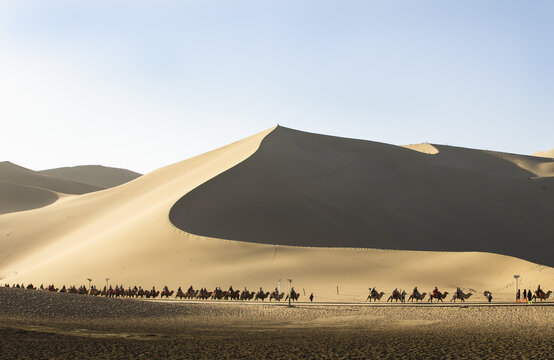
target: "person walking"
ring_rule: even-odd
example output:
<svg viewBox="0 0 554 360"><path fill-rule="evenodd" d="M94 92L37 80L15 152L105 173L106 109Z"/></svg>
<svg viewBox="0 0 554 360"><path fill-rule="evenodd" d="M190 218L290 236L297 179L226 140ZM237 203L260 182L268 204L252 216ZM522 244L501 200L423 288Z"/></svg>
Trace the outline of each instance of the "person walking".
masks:
<svg viewBox="0 0 554 360"><path fill-rule="evenodd" d="M523 301L526 302L527 302L527 294L526 289L524 289L523 294Z"/></svg>
<svg viewBox="0 0 554 360"><path fill-rule="evenodd" d="M527 298L530 304L532 301L532 294L530 288L528 291Z"/></svg>
<svg viewBox="0 0 554 360"><path fill-rule="evenodd" d="M519 303L521 298L521 293L520 289L518 289L516 295L516 302Z"/></svg>
<svg viewBox="0 0 554 360"><path fill-rule="evenodd" d="M314 297L313 292L312 292L309 298L311 303L312 301L313 303L313 299Z"/></svg>

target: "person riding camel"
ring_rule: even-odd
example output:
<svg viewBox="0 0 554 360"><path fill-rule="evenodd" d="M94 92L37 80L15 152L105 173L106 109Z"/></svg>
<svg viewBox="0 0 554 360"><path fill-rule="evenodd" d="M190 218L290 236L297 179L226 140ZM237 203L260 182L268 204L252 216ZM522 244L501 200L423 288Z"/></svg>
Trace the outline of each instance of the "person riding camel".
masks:
<svg viewBox="0 0 554 360"><path fill-rule="evenodd" d="M231 286L233 285L231 285L228 291L231 293L235 292L234 291L233 287Z"/></svg>
<svg viewBox="0 0 554 360"><path fill-rule="evenodd" d="M263 290L261 286L259 289L258 295L259 294L263 294Z"/></svg>
<svg viewBox="0 0 554 360"><path fill-rule="evenodd" d="M193 286L192 285L188 288L188 292L191 293L193 292Z"/></svg>
<svg viewBox="0 0 554 360"><path fill-rule="evenodd" d="M458 287L457 286L456 294L458 298L461 298L462 296L462 292L460 288Z"/></svg>
<svg viewBox="0 0 554 360"><path fill-rule="evenodd" d="M542 297L543 295L543 291L540 287L540 283L537 288L536 293L538 297Z"/></svg>
<svg viewBox="0 0 554 360"><path fill-rule="evenodd" d="M371 295L374 296L378 293L377 292L374 286L371 291Z"/></svg>
<svg viewBox="0 0 554 360"><path fill-rule="evenodd" d="M393 295L397 296L398 294L399 296L399 292L397 288L395 288L393 292Z"/></svg>
<svg viewBox="0 0 554 360"><path fill-rule="evenodd" d="M434 297L438 297L438 293L439 293L438 287L435 287L433 291L433 293Z"/></svg>
<svg viewBox="0 0 554 360"><path fill-rule="evenodd" d="M417 287L417 285L413 290L413 295L418 296L420 295L418 290Z"/></svg>

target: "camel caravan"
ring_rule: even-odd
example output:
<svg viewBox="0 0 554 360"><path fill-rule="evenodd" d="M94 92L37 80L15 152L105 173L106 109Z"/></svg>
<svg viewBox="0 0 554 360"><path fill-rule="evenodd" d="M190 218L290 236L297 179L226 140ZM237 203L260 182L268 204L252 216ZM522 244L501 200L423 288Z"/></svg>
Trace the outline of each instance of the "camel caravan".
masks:
<svg viewBox="0 0 554 360"><path fill-rule="evenodd" d="M126 290L123 285L112 287L111 285L100 290L96 286L92 285L88 290L84 285L77 287L73 285L66 288L64 284L60 290L52 284L45 287L42 283L38 288L30 284L26 286L23 284L14 284L10 287L20 289L37 290L84 295L99 296L118 298L144 298L149 299L162 298L170 298L175 294L175 299L208 300L213 300L266 301L280 301L284 300L298 301L300 294L295 291L294 286L286 297L284 292L279 292L277 288L270 292L266 292L260 287L259 291L250 291L245 287L243 291L238 290L234 290L232 286L226 291L217 286L212 292L205 288L195 289L191 285L185 293L180 286L177 291L171 290L165 285L161 291L157 291L154 286L151 290L146 290L139 286L129 287ZM4 286L10 288L9 283Z"/></svg>
<svg viewBox="0 0 554 360"><path fill-rule="evenodd" d="M26 286L22 284L5 285L5 287L33 290L40 290L44 291L115 298L139 298L143 299L170 298L196 300L219 300L252 301L283 301L299 301L300 293L296 292L292 286L289 295L279 291L276 287L272 292L266 292L261 288L257 291L250 291L245 287L243 291L235 290L231 285L227 291L217 287L211 292L205 288L195 289L191 286L184 292L180 286L177 291L171 290L165 285L161 291L157 291L155 287L150 290L137 286L125 288L121 285L111 286L104 286L102 290L91 284L90 289L83 285L78 287L73 285L66 287L64 284L60 290L52 284L45 287L42 283L38 288L30 284ZM423 302L426 298L428 303L436 302L444 302L450 292L440 292L437 287L428 293L424 292L420 293L416 286L410 295L404 290L394 289L386 302ZM532 297L532 301L548 301L553 291L543 291L539 286ZM459 301L464 302L472 296L472 292L465 293L458 287L450 299L451 302ZM377 291L374 287L369 289L369 293L365 301L374 302L380 301L386 293ZM487 290L482 295L491 303L492 293ZM313 302L313 294L308 298Z"/></svg>

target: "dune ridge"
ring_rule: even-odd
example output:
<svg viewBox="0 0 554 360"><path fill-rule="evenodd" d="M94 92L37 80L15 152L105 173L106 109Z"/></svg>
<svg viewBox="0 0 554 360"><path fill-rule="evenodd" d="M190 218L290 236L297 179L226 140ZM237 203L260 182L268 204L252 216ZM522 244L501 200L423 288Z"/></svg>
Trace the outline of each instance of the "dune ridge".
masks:
<svg viewBox="0 0 554 360"><path fill-rule="evenodd" d="M554 158L554 147L553 149L545 151L540 151L533 154L533 156L541 157Z"/></svg>
<svg viewBox="0 0 554 360"><path fill-rule="evenodd" d="M274 288L278 279L293 278L296 289L315 293L320 301L364 300L369 286L376 286L386 291L393 287L410 288L417 284L423 292L435 287L460 287L494 291L499 298L513 296L513 273L521 273L520 286L529 288L539 283L545 288L553 287L554 269L510 256L474 251L460 252L388 250L361 248L311 247L308 240L293 246L247 242L197 235L179 229L170 222L170 210L182 197L237 169L263 149L265 140L279 128L274 128L221 148L143 175L135 180L107 190L63 198L48 207L0 216L0 274L1 282L75 284L85 284L88 277L100 287L108 277L111 284L138 285L145 287L167 285L174 288L189 285L210 287L222 286ZM488 155L496 161L496 170L506 176L516 169L527 177L530 173L508 162ZM375 148L385 147L389 152L403 154L411 159L430 156L395 146L372 143ZM387 159L377 159L376 164L387 164ZM431 158L440 158L442 150ZM308 148L317 154L318 149Z"/></svg>
<svg viewBox="0 0 554 360"><path fill-rule="evenodd" d="M110 188L133 180L142 175L141 174L125 169L109 167L98 165L81 165L83 166L65 167L43 170L39 171L39 173L52 176L59 178L64 178L70 180L103 188Z"/></svg>

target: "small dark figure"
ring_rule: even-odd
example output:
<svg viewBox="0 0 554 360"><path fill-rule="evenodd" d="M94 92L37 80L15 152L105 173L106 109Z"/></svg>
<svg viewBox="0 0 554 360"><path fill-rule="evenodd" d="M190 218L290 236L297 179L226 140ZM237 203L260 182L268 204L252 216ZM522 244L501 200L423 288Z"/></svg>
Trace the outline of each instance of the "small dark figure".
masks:
<svg viewBox="0 0 554 360"><path fill-rule="evenodd" d="M492 299L492 295L489 291L488 297L486 298L488 298L488 302L491 303Z"/></svg>
<svg viewBox="0 0 554 360"><path fill-rule="evenodd" d="M516 302L520 302L521 297L521 293L520 289L518 289L516 295Z"/></svg>
<svg viewBox="0 0 554 360"><path fill-rule="evenodd" d="M312 292L309 298L310 300L310 302L314 302L313 301L314 296Z"/></svg>
<svg viewBox="0 0 554 360"><path fill-rule="evenodd" d="M527 298L530 303L532 299L532 294L530 288L528 291Z"/></svg>
<svg viewBox="0 0 554 360"><path fill-rule="evenodd" d="M526 302L527 302L527 293L526 289L524 289L523 294L523 301Z"/></svg>

